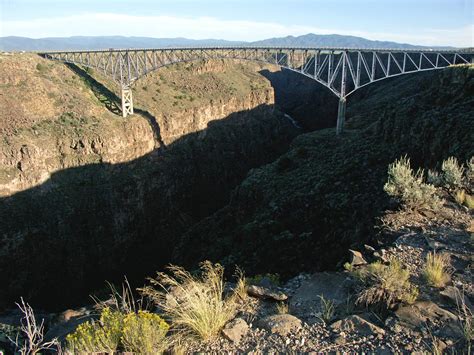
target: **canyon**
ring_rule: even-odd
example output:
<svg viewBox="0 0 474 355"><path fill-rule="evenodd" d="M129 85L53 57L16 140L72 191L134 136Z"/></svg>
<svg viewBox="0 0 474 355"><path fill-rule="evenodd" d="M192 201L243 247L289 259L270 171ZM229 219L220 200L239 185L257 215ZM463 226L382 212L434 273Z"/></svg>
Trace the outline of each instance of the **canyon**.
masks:
<svg viewBox="0 0 474 355"><path fill-rule="evenodd" d="M382 189L388 163L402 154L410 154L416 164L433 164L450 154L466 160L472 153L472 98L473 88L472 69L460 68L396 79L365 88L354 95L348 108L348 133L341 137L334 137L337 98L311 80L272 66L245 62L218 60L178 64L152 73L135 84L136 115L123 119L118 114L118 86L94 71L47 61L33 54L1 55L0 64L2 95L0 162L0 270L0 306L6 307L22 295L41 307L55 309L80 303L90 293L103 287L105 281L120 282L125 274L135 285L170 262L194 268L201 260L210 259L226 266L238 264L251 274L274 272L288 278L302 271L332 270L343 261L348 248L356 248L375 239L377 219L391 204Z"/></svg>

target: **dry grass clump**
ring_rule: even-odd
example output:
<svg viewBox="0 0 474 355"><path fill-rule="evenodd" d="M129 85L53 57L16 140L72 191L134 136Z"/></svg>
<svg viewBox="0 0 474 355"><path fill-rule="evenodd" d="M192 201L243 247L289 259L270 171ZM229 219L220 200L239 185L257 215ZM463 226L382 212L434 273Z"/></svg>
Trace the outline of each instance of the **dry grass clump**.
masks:
<svg viewBox="0 0 474 355"><path fill-rule="evenodd" d="M429 208L436 209L442 204L436 194L436 190L435 186L423 182L423 170L419 169L416 173L411 169L409 157L403 157L388 166L388 180L384 187L384 191L391 196L395 197L405 207L409 209Z"/></svg>
<svg viewBox="0 0 474 355"><path fill-rule="evenodd" d="M424 270L423 274L428 284L432 286L437 288L442 287L449 281L450 277L447 271L447 267L449 266L449 255L445 254L437 254L435 252L431 253L428 253Z"/></svg>
<svg viewBox="0 0 474 355"><path fill-rule="evenodd" d="M465 196L464 203L465 206L470 209L474 209L474 196L466 194Z"/></svg>
<svg viewBox="0 0 474 355"><path fill-rule="evenodd" d="M393 308L393 306L400 302L411 304L415 302L418 296L418 288L409 281L410 276L409 271L403 268L400 262L396 259L392 259L389 265L385 265L378 261L368 265L365 269L358 271L356 275L364 284L364 288L359 293L356 302L359 304L384 306L388 308Z"/></svg>
<svg viewBox="0 0 474 355"><path fill-rule="evenodd" d="M201 277L195 277L181 267L169 266L169 273L158 273L156 278L149 278L151 285L141 289L143 294L151 298L171 322L173 329L177 335L186 338L195 338L206 340L217 336L226 323L234 317L238 307L237 297L235 289L229 296L224 297L223 266L206 261L201 264Z"/></svg>
<svg viewBox="0 0 474 355"><path fill-rule="evenodd" d="M248 298L247 287L247 280L243 271L239 268L237 268L235 276L236 276L237 280L237 281L236 285L234 289L234 293L242 302L246 302Z"/></svg>
<svg viewBox="0 0 474 355"><path fill-rule="evenodd" d="M472 342L474 339L474 316L472 312L468 306L467 306L465 301L464 294L461 294L456 300L458 309L457 314L463 334L464 339L466 347L466 354L471 354L472 348Z"/></svg>
<svg viewBox="0 0 474 355"><path fill-rule="evenodd" d="M464 190L462 188L461 190L457 190L454 195L454 198L457 203L461 205L463 205L466 199L466 194Z"/></svg>

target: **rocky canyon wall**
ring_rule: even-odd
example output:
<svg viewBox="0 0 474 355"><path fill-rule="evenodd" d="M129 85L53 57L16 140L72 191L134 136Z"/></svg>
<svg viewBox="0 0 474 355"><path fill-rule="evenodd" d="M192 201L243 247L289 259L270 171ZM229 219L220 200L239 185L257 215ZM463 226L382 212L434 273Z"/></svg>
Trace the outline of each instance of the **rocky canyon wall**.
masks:
<svg viewBox="0 0 474 355"><path fill-rule="evenodd" d="M17 101L8 102L10 109L1 116L3 138L0 147L0 285L0 307L22 296L42 306L56 307L79 300L92 290L104 286L104 280L119 281L125 273L131 279L140 280L170 261L171 252L180 235L192 225L225 204L233 187L241 181L250 169L269 162L285 151L291 141L300 131L273 106L273 91L268 81L258 72L263 69L260 65L223 62L211 63L207 62L167 69L144 78L134 89L138 114L125 119L113 113L117 94L101 83L97 75L43 60L37 56L25 55L1 58L0 70L17 70L23 81L3 83L1 100L17 93ZM41 107L42 103L55 109L40 113L27 107ZM37 91L37 95L19 96L24 90Z"/></svg>

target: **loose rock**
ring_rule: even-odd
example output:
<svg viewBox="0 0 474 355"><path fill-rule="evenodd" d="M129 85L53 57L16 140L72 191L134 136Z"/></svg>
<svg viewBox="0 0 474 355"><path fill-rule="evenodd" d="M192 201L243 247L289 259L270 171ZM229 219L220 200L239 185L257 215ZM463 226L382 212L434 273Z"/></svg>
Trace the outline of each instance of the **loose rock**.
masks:
<svg viewBox="0 0 474 355"><path fill-rule="evenodd" d="M278 291L271 290L271 289L259 286L254 285L250 285L247 289L247 292L250 296L265 299L271 299L277 301L284 301L288 299L288 296L282 292Z"/></svg>
<svg viewBox="0 0 474 355"><path fill-rule="evenodd" d="M356 332L362 335L369 335L384 334L385 332L383 329L375 325L356 315L351 316L346 318L335 322L330 326L335 332L339 333L343 332L347 332L351 333Z"/></svg>
<svg viewBox="0 0 474 355"><path fill-rule="evenodd" d="M237 344L241 341L242 337L246 335L249 329L249 327L246 321L241 318L236 318L227 324L222 331L222 334L229 340Z"/></svg>
<svg viewBox="0 0 474 355"><path fill-rule="evenodd" d="M289 314L276 314L278 315L273 315L266 317L259 322L259 326L273 333L278 334L282 336L286 336L292 331L294 331L302 327L302 323L301 320L294 316Z"/></svg>
<svg viewBox="0 0 474 355"><path fill-rule="evenodd" d="M351 255L351 259L350 263L352 266L356 266L363 265L367 264L367 263L362 254L358 251L353 250L349 249L349 251Z"/></svg>
<svg viewBox="0 0 474 355"><path fill-rule="evenodd" d="M457 318L454 314L440 307L434 303L430 301L419 301L412 305L404 306L398 309L395 314L400 321L405 325L411 328L417 328L423 326L428 321L435 323L450 321L456 322Z"/></svg>

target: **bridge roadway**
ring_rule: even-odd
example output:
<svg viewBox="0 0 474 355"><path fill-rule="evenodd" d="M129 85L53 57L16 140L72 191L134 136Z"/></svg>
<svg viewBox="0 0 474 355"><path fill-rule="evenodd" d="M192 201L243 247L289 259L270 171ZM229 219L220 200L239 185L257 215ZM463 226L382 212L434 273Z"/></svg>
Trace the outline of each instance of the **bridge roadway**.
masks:
<svg viewBox="0 0 474 355"><path fill-rule="evenodd" d="M161 48L55 51L41 52L40 55L46 58L84 66L100 71L121 85L122 117L133 114L133 100L131 87L135 81L158 68L177 63L208 59L233 59L257 61L277 65L309 77L331 90L339 99L337 126L336 133L341 133L344 127L346 103L347 97L360 88L383 79L416 72L441 69L454 65L474 63L474 52L472 48L463 50L413 49L387 49L337 48L328 47L316 48L294 47L192 47L188 48Z"/></svg>

